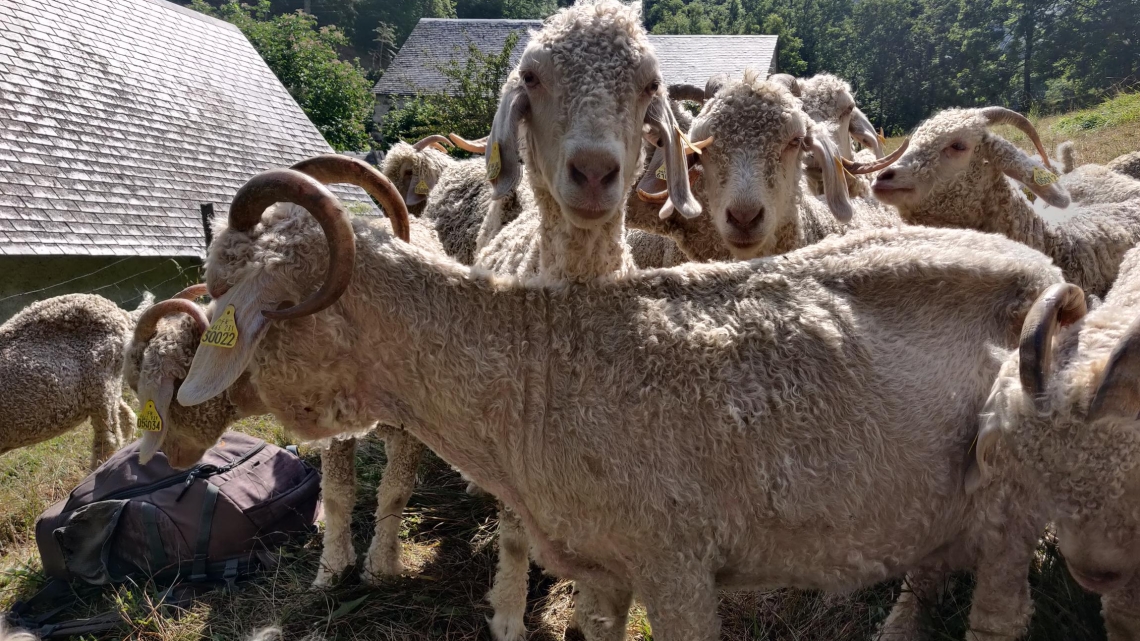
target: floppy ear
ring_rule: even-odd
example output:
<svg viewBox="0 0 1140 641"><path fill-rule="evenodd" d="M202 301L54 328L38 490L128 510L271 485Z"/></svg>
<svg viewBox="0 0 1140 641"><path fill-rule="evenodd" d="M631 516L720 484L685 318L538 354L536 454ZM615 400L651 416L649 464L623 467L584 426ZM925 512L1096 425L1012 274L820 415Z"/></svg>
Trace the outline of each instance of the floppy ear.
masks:
<svg viewBox="0 0 1140 641"><path fill-rule="evenodd" d="M139 461L143 466L148 463L161 446L169 426L169 408L173 393L174 382L169 376L163 376L157 381L148 378L139 382L138 396L141 409L137 421L138 426L143 433L139 451Z"/></svg>
<svg viewBox="0 0 1140 641"><path fill-rule="evenodd" d="M652 156L649 164L645 172L642 176L637 185L637 189L648 194L655 194L667 189L666 179L662 178L665 174L664 166L665 158L664 152L661 147L657 147Z"/></svg>
<svg viewBox="0 0 1140 641"><path fill-rule="evenodd" d="M423 202L434 187L437 181L437 176L424 177L418 172L413 172L404 198L406 206L411 207L417 205Z"/></svg>
<svg viewBox="0 0 1140 641"><path fill-rule="evenodd" d="M1039 159L1029 156L1004 139L994 135L988 135L987 140L989 157L987 159L1008 176L1021 183L1033 193L1054 207L1065 208L1070 204L1070 198L1066 191L1059 185L1057 175L1047 168Z"/></svg>
<svg viewBox="0 0 1140 641"><path fill-rule="evenodd" d="M849 222L853 214L845 175L838 151L834 144L827 136L810 135L804 139L804 144L810 146L822 171L822 179L824 196L830 210L837 220L844 222Z"/></svg>
<svg viewBox="0 0 1140 641"><path fill-rule="evenodd" d="M517 76L512 76L504 87L487 142L485 154L487 173L487 178L493 186L492 199L497 200L504 198L516 188L521 176L519 157L518 129L522 119L529 111L529 101L524 85Z"/></svg>
<svg viewBox="0 0 1140 641"><path fill-rule="evenodd" d="M853 110L849 128L850 134L865 148L873 151L876 158L882 158L884 154L881 142L869 120L862 111L857 108Z"/></svg>
<svg viewBox="0 0 1140 641"><path fill-rule="evenodd" d="M210 326L197 349L189 372L178 392L178 402L185 406L197 405L226 391L246 370L257 346L269 327L270 321L262 314L263 310L275 308L277 302L265 286L267 278L260 275L250 280L239 282L213 303Z"/></svg>
<svg viewBox="0 0 1140 641"><path fill-rule="evenodd" d="M675 121L667 97L663 94L658 94L652 100L646 112L645 121L649 126L649 135L656 139L664 156L666 180L668 184L669 198L675 208L686 218L693 218L701 214L701 207L691 192L688 177L688 165L686 159L686 151L680 130Z"/></svg>
<svg viewBox="0 0 1140 641"><path fill-rule="evenodd" d="M985 484L994 467L994 458L1000 437L1000 427L998 418L992 412L984 410L985 418L969 451L967 458L964 485L967 494L971 494ZM991 408L997 392L995 388L985 406L987 410Z"/></svg>

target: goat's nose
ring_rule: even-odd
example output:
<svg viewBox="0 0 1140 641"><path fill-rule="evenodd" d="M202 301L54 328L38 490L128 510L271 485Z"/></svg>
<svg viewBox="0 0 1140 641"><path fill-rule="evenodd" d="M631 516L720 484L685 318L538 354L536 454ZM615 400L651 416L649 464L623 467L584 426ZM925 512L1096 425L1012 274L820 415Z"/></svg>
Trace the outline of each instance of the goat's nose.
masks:
<svg viewBox="0 0 1140 641"><path fill-rule="evenodd" d="M741 230L747 231L763 218L764 207L755 207L741 206L727 209L728 222L733 226Z"/></svg>
<svg viewBox="0 0 1140 641"><path fill-rule="evenodd" d="M606 152L592 151L583 151L575 154L568 160L568 168L571 179L577 187L593 190L607 189L617 182L620 170L620 162L611 154Z"/></svg>
<svg viewBox="0 0 1140 641"><path fill-rule="evenodd" d="M893 169L888 169L882 172L878 177L878 180L882 180L885 181L893 179L897 172Z"/></svg>

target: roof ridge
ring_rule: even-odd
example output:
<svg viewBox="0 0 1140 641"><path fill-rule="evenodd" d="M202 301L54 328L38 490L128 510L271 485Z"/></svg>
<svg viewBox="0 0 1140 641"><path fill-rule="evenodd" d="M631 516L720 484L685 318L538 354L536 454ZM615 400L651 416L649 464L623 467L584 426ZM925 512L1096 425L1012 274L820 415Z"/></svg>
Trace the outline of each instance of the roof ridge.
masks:
<svg viewBox="0 0 1140 641"><path fill-rule="evenodd" d="M224 20L201 13L186 6L176 4L167 0L144 0L147 2L167 9L171 9L194 18L225 27L226 28L241 33L240 29L235 25Z"/></svg>

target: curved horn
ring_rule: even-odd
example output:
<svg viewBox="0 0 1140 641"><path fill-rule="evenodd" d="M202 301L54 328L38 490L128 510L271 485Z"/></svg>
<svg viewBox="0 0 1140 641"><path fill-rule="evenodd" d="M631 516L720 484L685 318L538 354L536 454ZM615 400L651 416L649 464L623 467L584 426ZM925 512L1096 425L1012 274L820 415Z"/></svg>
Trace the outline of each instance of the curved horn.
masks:
<svg viewBox="0 0 1140 641"><path fill-rule="evenodd" d="M668 86L668 95L670 100L684 100L702 103L706 100L705 89L691 84L683 83L673 84Z"/></svg>
<svg viewBox="0 0 1140 641"><path fill-rule="evenodd" d="M845 170L852 174L864 174L876 172L886 168L901 158L909 146L909 137L903 141L900 147L890 154L884 157L868 163L861 163L848 160L844 158L840 159Z"/></svg>
<svg viewBox="0 0 1140 641"><path fill-rule="evenodd" d="M195 321L200 334L204 333L209 327L209 321L203 309L191 300L183 298L172 298L155 304L145 310L140 316L135 327L133 340L140 343L148 341L156 334L158 321L165 317L181 313L189 314Z"/></svg>
<svg viewBox="0 0 1140 641"><path fill-rule="evenodd" d="M795 96L797 97L801 96L801 88L797 79L793 76L789 74L782 74L774 74L768 77L768 81L783 85Z"/></svg>
<svg viewBox="0 0 1140 641"><path fill-rule="evenodd" d="M1084 292L1078 286L1067 283L1059 283L1048 288L1033 304L1023 324L1020 340L1020 380L1023 390L1037 401L1045 390L1052 357L1052 340L1058 325L1068 325L1082 318L1087 311Z"/></svg>
<svg viewBox="0 0 1140 641"><path fill-rule="evenodd" d="M281 320L301 317L315 313L333 304L346 290L352 278L355 259L355 237L349 216L337 199L317 180L304 173L289 169L272 169L256 175L238 190L230 206L229 226L238 231L250 231L259 221L266 208L278 202L291 202L304 208L318 221L328 241L329 253L329 266L323 282L318 291L298 305L282 310L263 310L262 315L271 320ZM391 193L401 205L397 210L406 213L398 194L393 188Z"/></svg>
<svg viewBox="0 0 1140 641"><path fill-rule="evenodd" d="M714 142L714 136L710 136L700 141L688 143L690 147L698 151L702 150Z"/></svg>
<svg viewBox="0 0 1140 641"><path fill-rule="evenodd" d="M451 145L451 143L448 139L441 135L431 135L420 140L413 145L414 149L420 151L430 145Z"/></svg>
<svg viewBox="0 0 1140 641"><path fill-rule="evenodd" d="M208 295L207 285L203 283L190 285L173 296L172 298L177 299L193 300Z"/></svg>
<svg viewBox="0 0 1140 641"><path fill-rule="evenodd" d="M1140 410L1140 318L1129 326L1121 340L1114 348L1105 367L1104 375L1089 406L1088 420L1096 420L1112 414L1134 418Z"/></svg>
<svg viewBox="0 0 1140 641"><path fill-rule="evenodd" d="M641 201L654 204L663 204L667 199L668 201L669 194L667 189L659 192L648 192L639 187L637 190L637 195Z"/></svg>
<svg viewBox="0 0 1140 641"><path fill-rule="evenodd" d="M981 115L991 124L1009 124L1024 132L1032 141L1044 164L1049 170L1053 171L1048 155L1036 130L1028 119L1018 112L999 106L992 106L980 110Z"/></svg>
<svg viewBox="0 0 1140 641"><path fill-rule="evenodd" d="M728 84L729 80L728 75L724 71L713 75L707 80L704 92L705 100L713 98L718 91Z"/></svg>
<svg viewBox="0 0 1140 641"><path fill-rule="evenodd" d="M486 144L488 137L484 137L474 141L467 140L454 133L450 133L449 137L454 144L459 148L470 153L477 154L484 154L486 151Z"/></svg>
<svg viewBox="0 0 1140 641"><path fill-rule="evenodd" d="M324 154L298 162L290 168L308 175L324 184L341 183L352 184L365 190L370 196L378 201L390 220L395 234L403 241L410 242L410 226L406 205L398 192L387 177L374 167L358 159L336 154Z"/></svg>

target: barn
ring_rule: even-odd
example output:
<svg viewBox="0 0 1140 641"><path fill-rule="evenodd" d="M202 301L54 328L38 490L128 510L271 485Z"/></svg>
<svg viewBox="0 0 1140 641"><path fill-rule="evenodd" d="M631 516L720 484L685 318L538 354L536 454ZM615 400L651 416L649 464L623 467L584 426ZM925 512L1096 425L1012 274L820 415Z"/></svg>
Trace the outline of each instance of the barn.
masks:
<svg viewBox="0 0 1140 641"><path fill-rule="evenodd" d="M502 51L510 33L519 33L519 39L512 53L512 65L516 64L529 39L529 30L541 28L541 20L481 19L446 19L422 18L417 24L373 90L376 97L375 121L380 124L389 111L418 94L449 94L454 91L440 68L449 61L466 62L471 45L486 54L496 54ZM778 37L773 35L649 35L655 47L666 83L686 83L702 86L712 74L722 71L738 78L746 68L765 70L768 74L777 73Z"/></svg>
<svg viewBox="0 0 1140 641"><path fill-rule="evenodd" d="M149 289L161 297L198 278L207 243L206 222L211 215L225 216L233 193L253 173L332 150L241 32L235 26L163 0L13 0L0 3L0 274L0 322L35 300L71 292L95 292L130 307ZM370 209L367 196L354 188L338 190L341 195Z"/></svg>

